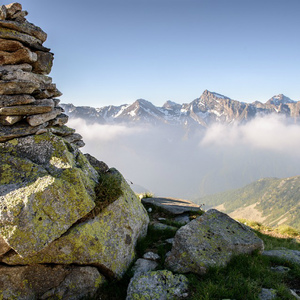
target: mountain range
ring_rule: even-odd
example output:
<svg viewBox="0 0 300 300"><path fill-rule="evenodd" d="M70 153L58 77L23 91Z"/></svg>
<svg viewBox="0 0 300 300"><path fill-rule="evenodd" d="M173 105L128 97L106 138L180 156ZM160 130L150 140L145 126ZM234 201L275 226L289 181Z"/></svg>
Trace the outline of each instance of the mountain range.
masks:
<svg viewBox="0 0 300 300"><path fill-rule="evenodd" d="M244 123L257 116L265 115L273 113L282 115L292 118L293 122L300 123L300 101L294 101L282 94L274 96L265 103L257 101L251 103L247 103L235 100L217 93L205 90L201 96L189 103L179 104L168 100L162 107L157 107L147 100L139 99L131 104L125 104L118 106L111 105L98 108L86 106L75 106L72 104L61 104L65 110L66 114L73 118L81 118L85 120L89 123L110 124L117 124L121 123L132 124L140 123L145 124L159 125L163 124L168 125L179 125L185 128L205 128L216 122L231 124Z"/></svg>
<svg viewBox="0 0 300 300"><path fill-rule="evenodd" d="M235 218L243 218L262 222L271 226L286 225L292 226L300 230L300 176L291 177L282 179L274 178L264 178L245 186L245 187L211 195L195 200L196 203L204 203L208 207L215 207Z"/></svg>

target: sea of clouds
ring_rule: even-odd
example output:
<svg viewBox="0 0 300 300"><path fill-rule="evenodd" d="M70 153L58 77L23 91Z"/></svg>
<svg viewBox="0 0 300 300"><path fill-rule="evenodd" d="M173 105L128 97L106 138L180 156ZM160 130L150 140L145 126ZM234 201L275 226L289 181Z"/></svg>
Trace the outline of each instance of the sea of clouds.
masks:
<svg viewBox="0 0 300 300"><path fill-rule="evenodd" d="M247 123L239 125L229 125L215 124L206 129L187 133L183 128L166 126L141 126L87 124L83 119L70 119L68 125L83 135L86 145L81 151L88 153L105 162L111 167L116 167L128 181L134 183L133 187L141 186L158 196L167 196L193 199L209 194L243 186L264 177L287 177L300 175L300 125L294 123L289 119L275 115L258 117Z"/></svg>

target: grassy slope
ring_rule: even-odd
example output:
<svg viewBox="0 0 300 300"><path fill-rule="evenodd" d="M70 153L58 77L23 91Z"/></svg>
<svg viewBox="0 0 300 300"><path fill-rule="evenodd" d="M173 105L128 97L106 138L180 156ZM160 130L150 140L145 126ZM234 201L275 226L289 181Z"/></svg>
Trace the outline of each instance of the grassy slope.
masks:
<svg viewBox="0 0 300 300"><path fill-rule="evenodd" d="M264 223L268 224L277 225L277 220L283 216L287 220L283 223L294 227L300 230L300 176L299 176L282 179L270 178L261 179L242 188L204 197L194 201L197 203L205 203L205 205L210 207L217 206L224 203L225 212L229 214L239 208L251 205L257 203L256 207L264 216L268 216Z"/></svg>

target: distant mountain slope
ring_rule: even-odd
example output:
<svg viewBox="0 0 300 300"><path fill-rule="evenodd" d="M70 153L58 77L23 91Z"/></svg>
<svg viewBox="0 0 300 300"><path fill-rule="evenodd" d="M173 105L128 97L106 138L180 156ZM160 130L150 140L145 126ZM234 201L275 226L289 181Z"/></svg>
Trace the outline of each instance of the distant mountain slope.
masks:
<svg viewBox="0 0 300 300"><path fill-rule="evenodd" d="M200 198L195 201L197 203L205 203L206 206L215 207L227 213L231 216L237 218L246 218L262 222L271 226L283 224L289 225L294 227L300 229L300 176L299 176L282 179L274 178L264 178L239 189L232 190Z"/></svg>
<svg viewBox="0 0 300 300"><path fill-rule="evenodd" d="M71 117L84 119L89 123L111 124L120 123L142 123L156 125L162 124L169 125L179 125L185 128L206 128L211 124L216 122L227 123L244 123L259 115L264 115L272 113L281 114L293 118L300 123L300 101L297 102L281 94L273 97L264 104L260 102L246 103L240 101L229 99L231 98L216 93L205 90L201 96L188 104L178 104L168 100L162 107L156 107L150 102L143 99L137 99L134 103L117 106L106 106L99 108L94 108L87 106L81 106L77 107L71 104L62 104L67 114Z"/></svg>

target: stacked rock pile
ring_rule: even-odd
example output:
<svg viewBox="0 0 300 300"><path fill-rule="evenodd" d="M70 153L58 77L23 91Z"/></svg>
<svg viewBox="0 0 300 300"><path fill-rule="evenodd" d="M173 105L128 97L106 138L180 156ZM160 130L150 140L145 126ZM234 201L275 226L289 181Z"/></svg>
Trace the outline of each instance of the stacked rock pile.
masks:
<svg viewBox="0 0 300 300"><path fill-rule="evenodd" d="M0 6L0 142L4 142L14 138L50 132L62 137L70 143L79 147L85 146L81 136L75 132L75 130L67 127L68 116L63 114L63 110L59 105L60 101L56 98L62 95L48 75L51 70L54 56L50 49L42 46L48 36L42 29L27 21L25 17L28 13L22 10L22 5L18 3Z"/></svg>

